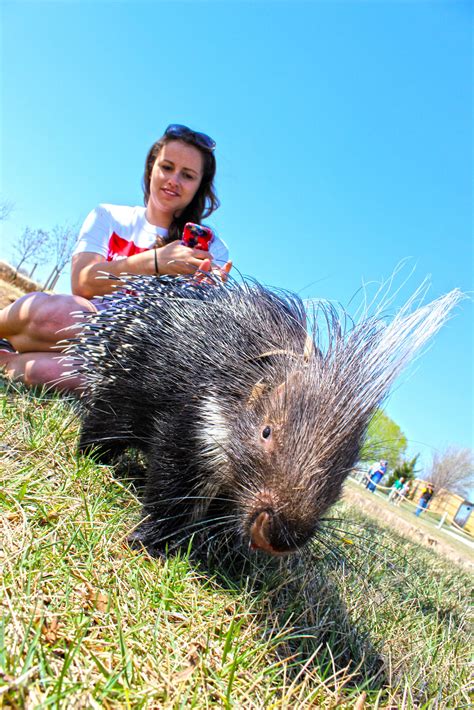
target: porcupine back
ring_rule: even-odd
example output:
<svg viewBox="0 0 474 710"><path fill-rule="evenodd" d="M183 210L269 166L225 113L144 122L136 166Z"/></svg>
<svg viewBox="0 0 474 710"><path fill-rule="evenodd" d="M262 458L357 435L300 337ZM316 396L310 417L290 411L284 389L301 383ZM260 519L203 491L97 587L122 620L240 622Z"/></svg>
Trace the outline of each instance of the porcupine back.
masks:
<svg viewBox="0 0 474 710"><path fill-rule="evenodd" d="M305 544L317 528L318 520L339 497L344 480L358 459L369 420L386 396L394 379L425 342L437 331L462 295L457 291L413 311L411 302L387 324L377 315L352 323L347 315L326 302L313 302L313 332L309 332L305 306L295 294L269 289L253 281L206 284L187 277L136 277L124 282L133 295L116 294L108 298L109 309L89 317L70 354L83 358L82 370L88 382L80 447L83 451L94 444L104 460L131 445L145 450L148 459L142 523L135 538L154 551L184 540L187 534L210 528L230 534L254 548L273 554L289 552Z"/></svg>

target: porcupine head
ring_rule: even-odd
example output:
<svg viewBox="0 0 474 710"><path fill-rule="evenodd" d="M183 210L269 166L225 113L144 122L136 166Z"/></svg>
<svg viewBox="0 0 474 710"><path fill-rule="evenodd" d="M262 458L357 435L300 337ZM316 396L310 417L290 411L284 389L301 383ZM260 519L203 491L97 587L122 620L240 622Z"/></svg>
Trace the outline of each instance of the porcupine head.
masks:
<svg viewBox="0 0 474 710"><path fill-rule="evenodd" d="M324 303L317 304L313 339L309 334L299 353L286 347L262 353L260 359L264 363L262 376L253 384L245 401L230 411L210 395L207 401L207 424L203 432L204 452L213 460L213 469L219 471L218 484L212 474L206 481L203 491L206 495L232 499L236 504L235 527L239 535L250 547L273 555L286 554L301 547L310 540L321 519L341 494L343 482L358 460L369 421L386 396L392 383L401 370L445 321L448 313L461 297L458 290L413 311L411 301L387 324L379 315L361 318L357 324L350 323L345 314Z"/></svg>

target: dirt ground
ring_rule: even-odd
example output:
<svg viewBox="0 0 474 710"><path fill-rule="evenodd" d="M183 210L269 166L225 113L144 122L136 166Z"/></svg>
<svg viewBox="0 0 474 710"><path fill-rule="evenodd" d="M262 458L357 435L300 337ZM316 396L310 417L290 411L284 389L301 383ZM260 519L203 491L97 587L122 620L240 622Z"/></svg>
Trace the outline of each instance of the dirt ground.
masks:
<svg viewBox="0 0 474 710"><path fill-rule="evenodd" d="M446 535L434 528L425 528L426 526L415 518L413 523L407 521L400 515L398 507L391 510L392 506L373 494L366 493L355 484L346 485L344 498L361 508L367 515L374 518L378 523L383 522L403 535L416 542L435 550L440 554L474 572L474 550L468 546L453 540L453 544L446 540Z"/></svg>

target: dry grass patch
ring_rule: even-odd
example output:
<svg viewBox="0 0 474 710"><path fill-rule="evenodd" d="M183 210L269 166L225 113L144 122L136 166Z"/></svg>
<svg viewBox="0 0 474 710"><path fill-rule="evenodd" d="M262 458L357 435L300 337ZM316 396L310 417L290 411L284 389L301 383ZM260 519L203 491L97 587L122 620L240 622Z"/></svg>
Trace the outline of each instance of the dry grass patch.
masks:
<svg viewBox="0 0 474 710"><path fill-rule="evenodd" d="M0 309L8 305L13 302L18 298L24 295L24 291L17 287L4 281L4 280L0 278Z"/></svg>

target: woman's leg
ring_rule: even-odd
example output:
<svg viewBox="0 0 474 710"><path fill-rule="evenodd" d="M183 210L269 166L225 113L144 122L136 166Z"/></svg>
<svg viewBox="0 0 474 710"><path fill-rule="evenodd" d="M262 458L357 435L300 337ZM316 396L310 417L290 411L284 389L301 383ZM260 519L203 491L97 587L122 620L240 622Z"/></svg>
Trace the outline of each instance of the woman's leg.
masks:
<svg viewBox="0 0 474 710"><path fill-rule="evenodd" d="M59 390L73 390L80 389L82 384L81 378L77 376L63 379L64 373L71 369L71 364L64 361L64 357L61 353L62 347L57 342L75 335L76 329L72 327L80 323L80 312L97 312L95 307L89 300L76 296L32 293L24 296L0 311L0 337L8 340L17 352L0 349L0 364L9 378L30 385L47 385Z"/></svg>
<svg viewBox="0 0 474 710"><path fill-rule="evenodd" d="M24 353L31 352L58 351L57 342L66 338L74 336L75 331L72 327L80 321L80 317L72 314L80 312L96 312L95 306L85 298L69 295L55 295L36 292L27 294L0 311L0 338L4 338L10 342L17 352Z"/></svg>

